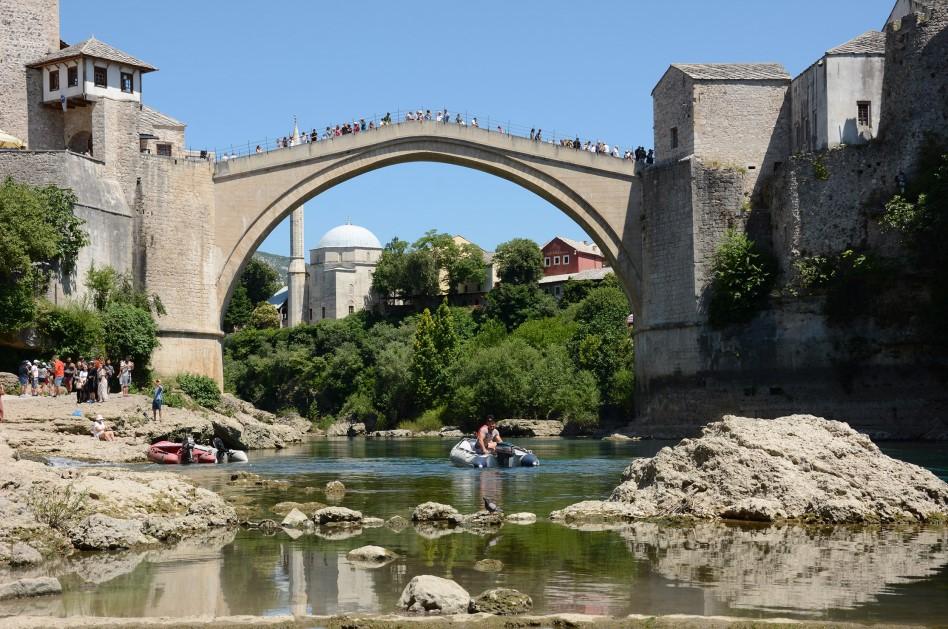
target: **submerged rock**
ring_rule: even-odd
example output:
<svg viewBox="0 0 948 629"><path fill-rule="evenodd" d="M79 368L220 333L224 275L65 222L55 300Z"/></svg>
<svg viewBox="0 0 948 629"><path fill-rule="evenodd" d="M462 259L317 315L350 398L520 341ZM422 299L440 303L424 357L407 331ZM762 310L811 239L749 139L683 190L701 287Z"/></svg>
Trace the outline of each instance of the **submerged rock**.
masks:
<svg viewBox="0 0 948 629"><path fill-rule="evenodd" d="M416 435L411 430L403 429L394 429L390 430L376 431L366 434L367 439L408 439L413 437Z"/></svg>
<svg viewBox="0 0 948 629"><path fill-rule="evenodd" d="M344 494L346 490L345 485L340 481L336 480L328 481L325 487L325 492L327 495L332 494Z"/></svg>
<svg viewBox="0 0 948 629"><path fill-rule="evenodd" d="M470 602L470 613L486 613L498 615L513 615L526 613L532 611L532 599L526 594L510 588L493 588L484 592Z"/></svg>
<svg viewBox="0 0 948 629"><path fill-rule="evenodd" d="M503 569L504 565L502 561L495 559L482 559L474 563L474 569L481 572L499 572Z"/></svg>
<svg viewBox="0 0 948 629"><path fill-rule="evenodd" d="M409 526L409 522L401 516L396 515L387 520L384 525L391 530L395 532L400 532Z"/></svg>
<svg viewBox="0 0 948 629"><path fill-rule="evenodd" d="M706 425L700 438L682 440L677 446L662 449L654 458L636 460L623 473L623 483L616 488L607 503L582 502L550 515L565 522L602 521L629 521L640 518L669 517L725 518L768 522L785 519L834 524L905 521L925 521L948 517L948 485L926 469L888 457L868 438L843 423L805 415L797 415L771 420L731 417Z"/></svg>
<svg viewBox="0 0 948 629"><path fill-rule="evenodd" d="M385 525L385 521L383 519L375 517L364 517L362 521L362 525L366 528L379 528Z"/></svg>
<svg viewBox="0 0 948 629"><path fill-rule="evenodd" d="M443 614L457 614L469 612L470 596L467 591L454 581L430 575L415 576L404 589L398 601L399 608L412 612Z"/></svg>
<svg viewBox="0 0 948 629"><path fill-rule="evenodd" d="M375 567L379 567L391 562L397 558L396 554L389 550L378 546L368 545L349 551L346 558L355 563Z"/></svg>
<svg viewBox="0 0 948 629"><path fill-rule="evenodd" d="M0 584L0 600L40 596L45 595L58 594L62 593L62 587L58 579L51 577L42 577L38 578L26 578L8 583Z"/></svg>
<svg viewBox="0 0 948 629"><path fill-rule="evenodd" d="M291 501L286 501L275 504L270 510L276 515L285 516L291 511L295 509L302 511L305 513L312 513L328 506L319 502L310 502L302 503Z"/></svg>
<svg viewBox="0 0 948 629"><path fill-rule="evenodd" d="M526 512L518 512L506 516L505 521L514 524L532 524L537 521L537 517L534 513Z"/></svg>
<svg viewBox="0 0 948 629"><path fill-rule="evenodd" d="M453 506L435 502L426 502L417 506L412 513L412 520L416 522L447 522L451 524L460 524L465 519Z"/></svg>
<svg viewBox="0 0 948 629"><path fill-rule="evenodd" d="M313 519L318 525L343 526L353 526L360 525L363 519L362 513L354 510L342 507L326 507L317 511L313 515Z"/></svg>

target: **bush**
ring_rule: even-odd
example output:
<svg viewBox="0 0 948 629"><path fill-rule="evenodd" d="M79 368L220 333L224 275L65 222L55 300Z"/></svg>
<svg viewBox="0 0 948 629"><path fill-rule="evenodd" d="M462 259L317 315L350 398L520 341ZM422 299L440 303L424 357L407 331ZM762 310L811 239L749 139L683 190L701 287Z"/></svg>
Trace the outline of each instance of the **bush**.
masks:
<svg viewBox="0 0 948 629"><path fill-rule="evenodd" d="M439 431L445 425L443 419L446 413L446 406L440 406L435 408L427 410L420 416L416 419L412 421L404 421L399 424L399 428L413 431L414 432Z"/></svg>
<svg viewBox="0 0 948 629"><path fill-rule="evenodd" d="M139 307L121 303L113 303L108 305L102 316L105 349L108 356L119 357L131 356L137 365L147 365L152 353L159 343L157 337L157 326L150 312Z"/></svg>
<svg viewBox="0 0 948 629"><path fill-rule="evenodd" d="M30 490L27 497L27 503L37 521L42 523L61 532L65 533L90 512L90 507L87 492L76 490L75 485L71 483L63 487L40 486L34 485Z"/></svg>
<svg viewBox="0 0 948 629"><path fill-rule="evenodd" d="M163 404L168 407L173 408L187 408L188 404L186 398L181 393L172 391L164 394L163 399Z"/></svg>
<svg viewBox="0 0 948 629"><path fill-rule="evenodd" d="M714 328L722 328L731 325L750 321L763 306L775 279L775 264L771 257L761 252L754 242L743 233L728 229L724 239L715 252L712 260L710 289L711 295L708 310L708 320Z"/></svg>
<svg viewBox="0 0 948 629"><path fill-rule="evenodd" d="M271 304L264 302L255 307L250 316L250 325L257 329L277 329L281 327L281 322L280 315L277 309Z"/></svg>
<svg viewBox="0 0 948 629"><path fill-rule="evenodd" d="M41 302L38 311L36 324L37 330L43 339L45 349L52 354L57 354L64 358L71 357L103 355L104 347L104 329L99 313L89 309L78 303L69 303L63 306L58 306L48 302Z"/></svg>
<svg viewBox="0 0 948 629"><path fill-rule="evenodd" d="M176 381L178 387L196 403L203 407L211 409L215 408L221 401L221 395L220 390L216 382L207 376L185 373L177 376Z"/></svg>

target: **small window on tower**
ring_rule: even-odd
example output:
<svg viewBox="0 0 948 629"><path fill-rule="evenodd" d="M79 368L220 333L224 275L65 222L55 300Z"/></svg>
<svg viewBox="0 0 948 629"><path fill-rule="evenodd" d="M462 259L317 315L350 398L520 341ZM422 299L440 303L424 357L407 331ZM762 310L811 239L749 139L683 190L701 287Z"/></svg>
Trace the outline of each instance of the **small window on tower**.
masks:
<svg viewBox="0 0 948 629"><path fill-rule="evenodd" d="M108 73L106 68L96 66L94 69L94 85L97 87L107 87L107 77Z"/></svg>
<svg viewBox="0 0 948 629"><path fill-rule="evenodd" d="M133 93L133 75L130 73L121 72L121 88L122 92L129 93Z"/></svg>
<svg viewBox="0 0 948 629"><path fill-rule="evenodd" d="M857 117L858 125L861 126L867 127L871 126L871 102L867 101L859 101L857 104Z"/></svg>
<svg viewBox="0 0 948 629"><path fill-rule="evenodd" d="M78 86L78 67L72 66L67 69L67 81L68 87L74 87Z"/></svg>
<svg viewBox="0 0 948 629"><path fill-rule="evenodd" d="M160 143L156 145L157 153L158 155L163 156L172 157L172 145L168 143Z"/></svg>
<svg viewBox="0 0 948 629"><path fill-rule="evenodd" d="M321 309L321 318L324 319L326 318L326 309L324 305Z"/></svg>
<svg viewBox="0 0 948 629"><path fill-rule="evenodd" d="M348 312L349 314L353 314L354 312L354 307L353 305L349 305L348 308Z"/></svg>
<svg viewBox="0 0 948 629"><path fill-rule="evenodd" d="M671 148L673 149L678 148L679 145L678 130L677 126L670 129L671 141Z"/></svg>
<svg viewBox="0 0 948 629"><path fill-rule="evenodd" d="M59 91L59 70L54 70L49 72L49 91Z"/></svg>

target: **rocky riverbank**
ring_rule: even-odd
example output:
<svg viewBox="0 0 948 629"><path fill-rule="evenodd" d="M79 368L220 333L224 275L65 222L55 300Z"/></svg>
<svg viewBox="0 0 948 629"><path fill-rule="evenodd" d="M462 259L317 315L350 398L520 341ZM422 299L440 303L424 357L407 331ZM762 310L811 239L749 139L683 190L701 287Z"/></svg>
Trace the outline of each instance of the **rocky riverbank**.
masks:
<svg viewBox="0 0 948 629"><path fill-rule="evenodd" d="M152 421L151 399L142 395L119 396L114 394L109 401L99 404L76 404L74 396L61 396L57 398L4 396L6 419L0 426L0 437L23 455L42 457L59 457L94 462L125 463L146 461L145 453L147 445L161 439L179 440L186 433L196 434L201 442L209 443L214 436L220 437L229 448L243 450L278 448L301 441L312 425L298 416L280 417L255 408L233 396L225 395L218 409L164 407L160 422ZM94 441L89 434L91 420L98 414L103 415L107 425L116 432L117 439L113 442Z"/></svg>
<svg viewBox="0 0 948 629"><path fill-rule="evenodd" d="M607 501L585 501L551 513L552 519L579 526L672 517L770 522L787 521L828 524L946 521L948 517L948 485L926 469L888 457L867 437L846 424L805 415L797 415L771 420L727 416L704 427L701 438L682 440L677 446L662 449L654 458L636 460L624 472L621 483Z"/></svg>

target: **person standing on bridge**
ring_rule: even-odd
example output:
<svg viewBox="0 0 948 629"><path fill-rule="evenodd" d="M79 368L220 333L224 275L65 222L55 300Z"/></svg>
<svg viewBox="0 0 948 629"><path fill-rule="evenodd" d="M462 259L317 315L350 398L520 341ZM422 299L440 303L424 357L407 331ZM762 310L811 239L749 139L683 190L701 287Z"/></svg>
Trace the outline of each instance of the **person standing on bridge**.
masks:
<svg viewBox="0 0 948 629"><path fill-rule="evenodd" d="M542 141L542 129L538 128L535 137L535 141L540 142Z"/></svg>

